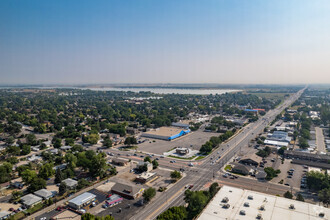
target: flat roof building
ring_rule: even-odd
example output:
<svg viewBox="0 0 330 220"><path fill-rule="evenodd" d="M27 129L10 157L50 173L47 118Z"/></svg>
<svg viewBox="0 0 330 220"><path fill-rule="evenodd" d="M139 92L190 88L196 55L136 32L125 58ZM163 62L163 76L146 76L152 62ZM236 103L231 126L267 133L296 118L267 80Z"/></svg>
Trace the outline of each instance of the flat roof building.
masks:
<svg viewBox="0 0 330 220"><path fill-rule="evenodd" d="M38 196L44 199L48 199L53 197L53 193L52 192L45 189L41 189L39 190L35 192L34 191L34 195Z"/></svg>
<svg viewBox="0 0 330 220"><path fill-rule="evenodd" d="M137 182L145 183L155 179L157 177L156 174L157 173L144 172L143 173L137 176L136 179Z"/></svg>
<svg viewBox="0 0 330 220"><path fill-rule="evenodd" d="M4 211L0 211L0 220L9 218L11 214L10 212Z"/></svg>
<svg viewBox="0 0 330 220"><path fill-rule="evenodd" d="M42 202L42 198L38 196L32 194L28 194L24 196L21 199L22 204L28 207L31 207L41 202Z"/></svg>
<svg viewBox="0 0 330 220"><path fill-rule="evenodd" d="M156 129L155 129L142 133L142 137L152 138L157 139L166 140L170 141L174 139L190 133L190 129L184 129L176 127L161 127Z"/></svg>
<svg viewBox="0 0 330 220"><path fill-rule="evenodd" d="M303 220L318 219L330 219L330 209L324 207L286 198L266 194L248 190L228 186L224 185L209 203L202 213L198 218L198 220L216 220L239 219L253 220L258 219L276 220L295 219Z"/></svg>
<svg viewBox="0 0 330 220"><path fill-rule="evenodd" d="M93 194L88 192L86 192L70 200L68 205L73 208L76 209L80 209L85 206L95 201L96 195Z"/></svg>

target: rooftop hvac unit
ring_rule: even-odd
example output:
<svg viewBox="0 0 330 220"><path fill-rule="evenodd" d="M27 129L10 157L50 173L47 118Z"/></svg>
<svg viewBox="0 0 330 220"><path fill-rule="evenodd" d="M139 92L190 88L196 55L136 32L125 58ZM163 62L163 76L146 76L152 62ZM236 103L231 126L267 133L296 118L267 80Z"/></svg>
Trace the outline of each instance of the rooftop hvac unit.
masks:
<svg viewBox="0 0 330 220"><path fill-rule="evenodd" d="M224 204L222 207L226 209L227 209L231 206L228 204Z"/></svg>
<svg viewBox="0 0 330 220"><path fill-rule="evenodd" d="M228 197L224 197L222 200L223 203L227 203L229 201Z"/></svg>
<svg viewBox="0 0 330 220"><path fill-rule="evenodd" d="M246 214L245 210L240 210L240 215L246 215Z"/></svg>
<svg viewBox="0 0 330 220"><path fill-rule="evenodd" d="M253 200L253 196L251 195L249 195L248 198L249 200Z"/></svg>
<svg viewBox="0 0 330 220"><path fill-rule="evenodd" d="M260 208L260 210L264 211L265 209L264 205L261 205Z"/></svg>
<svg viewBox="0 0 330 220"><path fill-rule="evenodd" d="M261 214L258 214L256 218L257 219L262 220L263 219Z"/></svg>
<svg viewBox="0 0 330 220"><path fill-rule="evenodd" d="M289 209L295 209L294 204L290 204Z"/></svg>
<svg viewBox="0 0 330 220"><path fill-rule="evenodd" d="M245 207L249 207L249 202L245 202L244 205Z"/></svg>
<svg viewBox="0 0 330 220"><path fill-rule="evenodd" d="M324 217L325 215L325 213L321 212L319 213L319 217Z"/></svg>

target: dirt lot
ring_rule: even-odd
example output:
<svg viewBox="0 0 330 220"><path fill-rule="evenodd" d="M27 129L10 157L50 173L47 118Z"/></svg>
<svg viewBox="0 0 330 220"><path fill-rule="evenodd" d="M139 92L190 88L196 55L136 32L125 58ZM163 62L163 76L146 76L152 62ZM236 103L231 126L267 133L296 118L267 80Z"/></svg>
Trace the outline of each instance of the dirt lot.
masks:
<svg viewBox="0 0 330 220"><path fill-rule="evenodd" d="M196 130L198 131L193 132L190 134L171 141L167 141L155 139L147 138L145 139L149 139L149 141L147 141L138 145L138 151L140 151L157 154L163 154L163 152L166 152L176 147L190 147L195 150L199 150L202 144L209 140L210 137L214 136L218 136L221 134L219 133L204 132L200 130ZM146 138L141 138L143 140Z"/></svg>

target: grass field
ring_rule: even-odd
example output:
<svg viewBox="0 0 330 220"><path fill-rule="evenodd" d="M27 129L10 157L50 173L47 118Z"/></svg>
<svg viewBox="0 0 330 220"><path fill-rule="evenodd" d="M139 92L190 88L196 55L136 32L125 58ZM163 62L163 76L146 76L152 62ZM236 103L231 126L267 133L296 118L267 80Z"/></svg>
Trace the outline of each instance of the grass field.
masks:
<svg viewBox="0 0 330 220"><path fill-rule="evenodd" d="M263 98L270 99L279 99L281 100L285 99L286 96L290 95L290 93L268 93L264 92L266 93L249 93Z"/></svg>

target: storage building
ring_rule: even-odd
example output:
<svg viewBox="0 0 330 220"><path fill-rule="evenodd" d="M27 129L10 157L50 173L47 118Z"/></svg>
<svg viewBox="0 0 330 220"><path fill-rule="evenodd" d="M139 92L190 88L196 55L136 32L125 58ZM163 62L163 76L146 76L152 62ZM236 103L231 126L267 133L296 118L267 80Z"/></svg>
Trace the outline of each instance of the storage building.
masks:
<svg viewBox="0 0 330 220"><path fill-rule="evenodd" d="M70 200L69 199L69 204L68 204L71 208L76 209L81 209L81 208L90 204L94 201L95 201L96 195L93 194L88 192L86 192L82 194Z"/></svg>

